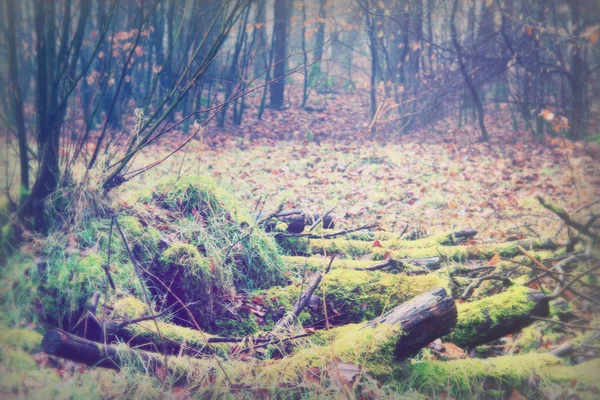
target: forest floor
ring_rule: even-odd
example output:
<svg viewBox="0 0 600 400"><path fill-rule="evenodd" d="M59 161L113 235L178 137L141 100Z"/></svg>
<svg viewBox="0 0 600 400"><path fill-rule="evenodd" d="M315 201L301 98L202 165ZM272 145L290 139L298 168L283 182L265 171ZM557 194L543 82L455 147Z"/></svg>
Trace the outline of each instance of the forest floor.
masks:
<svg viewBox="0 0 600 400"><path fill-rule="evenodd" d="M251 208L261 199L266 201L264 211L268 213L282 204L287 208L298 208L316 213L334 209L333 215L342 227L353 227L369 222L379 222L384 231L401 232L406 224L434 233L469 227L480 230L480 237L500 239L505 235L540 233L547 234L557 227L557 217L544 212L535 197L541 194L571 211L600 197L600 145L587 142L574 143L564 139L547 127L548 136L536 139L521 125L514 131L509 113L490 110L486 120L491 139L489 143L480 143L476 123L471 120L459 128L455 118L444 119L424 128L417 128L408 135L399 135L385 125L374 133L369 132L367 96L328 94L318 105L327 107L321 112L305 111L294 105L280 112L267 109L261 122L255 119L256 110L250 109L244 125L220 130L213 126L204 135L204 139L193 141L187 149L131 183L131 187L143 186L161 176L171 176L177 171L182 174L210 174L221 184L234 189L234 193ZM136 166L143 166L160 158L160 151L151 147L137 159ZM173 139L160 148L165 154L176 147L181 140Z"/></svg>
<svg viewBox="0 0 600 400"><path fill-rule="evenodd" d="M573 143L550 131L545 138L534 138L521 126L513 129L510 116L504 111L490 111L487 120L491 142L480 143L475 123L470 121L459 128L455 118L441 120L426 128L417 127L408 135L397 135L383 123L374 134L369 131L367 97L327 94L315 105L326 108L322 111L304 111L297 107L298 98L292 97L292 106L283 111L267 110L261 122L255 119L256 109L250 108L244 125L220 130L213 126L204 132L202 139L192 141L183 151L112 192L125 207L133 206L135 194L164 177L192 175L210 175L249 209L269 213L281 206L319 213L332 209L337 228L350 228L378 222L379 230L393 232L420 229L431 235L465 229L476 229L479 233L469 244L496 242L535 237L565 239L567 229L558 217L540 205L536 196L542 196L576 215L580 207L600 199L600 145L592 142ZM67 397L88 396L95 392L102 398L118 398L126 392L131 397L188 399L194 394L181 387L167 388L146 375L147 382L135 382L141 375L117 375L71 363L56 365L56 377L37 380L36 375L13 374L20 369L0 363L0 376L5 371L18 383L0 380L0 398L44 392L40 382L51 382L54 392ZM159 146L147 148L136 158L133 169L147 165L167 155L187 137L178 132ZM53 367L52 362L38 354L35 364ZM3 280L1 296L16 286L8 280ZM63 391L57 381L78 388L76 392ZM8 343L8 335L0 336L0 344ZM31 328L36 326L23 321L22 325ZM550 345L557 345L565 336ZM2 353L2 360L11 358Z"/></svg>

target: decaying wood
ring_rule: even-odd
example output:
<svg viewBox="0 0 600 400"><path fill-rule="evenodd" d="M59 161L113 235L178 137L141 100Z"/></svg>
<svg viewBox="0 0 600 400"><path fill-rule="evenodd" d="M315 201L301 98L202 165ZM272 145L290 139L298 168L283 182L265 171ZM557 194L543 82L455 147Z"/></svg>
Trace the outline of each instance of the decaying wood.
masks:
<svg viewBox="0 0 600 400"><path fill-rule="evenodd" d="M366 347L376 360L390 364L415 354L434 339L451 331L456 321L456 307L454 302L442 287L415 297L415 298L391 310L383 316L365 325L356 325L355 330L376 329L379 324L399 325L401 329L396 331L390 339L396 338L395 354L391 354L385 349L380 349L371 343L368 337L357 339L365 336L357 333L356 346ZM125 365L135 365L133 361L141 361L140 369L155 375L161 370L166 373L162 359L158 354L90 341L60 330L49 330L45 335L42 344L43 350L49 354L90 365L114 369L119 369ZM188 358L186 364L168 362L177 366L177 375L183 377L191 373L201 374L200 369L214 368L207 359ZM310 351L319 351L329 354L329 345L310 347ZM345 355L338 352L335 356L345 357L354 354L354 348L345 349ZM248 372L226 368L234 374ZM299 372L303 372L304 364L298 363ZM344 334L354 337L355 333L351 331ZM337 346L337 338L330 346ZM379 351L383 351L382 355L375 355ZM333 338L338 336L332 332ZM294 365L293 361L287 365ZM170 370L175 366L170 366Z"/></svg>
<svg viewBox="0 0 600 400"><path fill-rule="evenodd" d="M436 339L451 333L457 321L457 308L453 299L449 296L444 288L438 288L418 296L398 306L386 313L380 318L367 323L367 327L374 327L379 323L396 325L400 324L403 334L398 340L396 348L396 356L401 360L415 355L424 347Z"/></svg>
<svg viewBox="0 0 600 400"><path fill-rule="evenodd" d="M42 345L43 351L51 355L90 365L119 370L123 365L124 359L142 361L145 365L150 366L152 370L163 364L158 356L148 352L121 348L115 345L108 345L95 342L79 337L58 329L47 331L43 338Z"/></svg>
<svg viewBox="0 0 600 400"><path fill-rule="evenodd" d="M547 201L540 196L538 196L538 200L542 206L551 211L561 218L567 225L575 229L581 233L597 241L600 241L600 236L594 232L590 230L591 224L583 224L573 219L565 210L558 206Z"/></svg>
<svg viewBox="0 0 600 400"><path fill-rule="evenodd" d="M258 215L258 218L265 227L266 232L275 230L276 222L283 222L287 224L287 233L300 233L304 231L305 227L315 225L322 221L322 225L323 229L334 229L335 225L334 221L329 212L323 215L317 214L309 214L297 209L290 209L276 212L268 215Z"/></svg>
<svg viewBox="0 0 600 400"><path fill-rule="evenodd" d="M469 303L458 304L458 319L454 332L450 335L448 340L462 347L474 347L478 345L485 344L502 337L516 332L534 322L533 317L546 317L549 313L549 304L550 298L544 293L524 287L516 286L502 293Z"/></svg>
<svg viewBox="0 0 600 400"><path fill-rule="evenodd" d="M323 275L319 272L316 272L312 277L306 288L299 298L298 302L294 305L293 309L277 322L276 326L275 331L279 331L283 329L287 329L295 321L298 316L307 305L313 293L321 281Z"/></svg>

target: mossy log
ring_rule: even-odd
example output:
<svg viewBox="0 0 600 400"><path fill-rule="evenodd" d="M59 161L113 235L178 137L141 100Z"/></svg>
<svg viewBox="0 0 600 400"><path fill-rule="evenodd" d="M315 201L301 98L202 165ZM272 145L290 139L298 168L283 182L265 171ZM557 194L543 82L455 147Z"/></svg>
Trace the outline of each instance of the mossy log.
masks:
<svg viewBox="0 0 600 400"><path fill-rule="evenodd" d="M373 327L380 323L395 325L400 324L403 334L398 341L396 351L397 359L404 359L416 355L422 348L436 339L452 331L457 321L457 309L454 300L449 296L444 288L436 288L394 308L380 318L370 322L365 326Z"/></svg>
<svg viewBox="0 0 600 400"><path fill-rule="evenodd" d="M381 262L376 262L369 260L356 260L340 258L336 258L331 265L332 269L365 270L370 271L381 269L386 269L402 271L413 270L411 269L421 270L425 268L428 270L436 270L440 268L440 257L429 257L427 258L413 259L391 260L384 268L377 268L377 265L382 265ZM330 257L314 256L309 257L291 256L282 256L289 269L300 271L305 269L311 271L321 271L330 265Z"/></svg>
<svg viewBox="0 0 600 400"><path fill-rule="evenodd" d="M322 229L334 229L335 224L332 216L328 215L310 214L298 209L291 209L282 211L274 215L258 214L258 220L265 220L264 227L267 232L278 231L278 232L299 233L303 232L306 227L315 223L321 219L322 221Z"/></svg>
<svg viewBox="0 0 600 400"><path fill-rule="evenodd" d="M348 323L359 322L376 318L386 311L416 296L440 286L446 288L450 292L450 280L446 275L435 273L419 276L409 276L402 274L392 274L376 271L366 271L335 269L324 276L313 302L300 314L298 319L302 325L325 326L325 320L324 307L321 293L325 293L325 300L329 321L337 323L343 322ZM247 303L253 307L259 307L251 300L258 298L263 303L259 312L264 313L263 324L268 327L281 318L287 312L291 311L300 294L301 285L292 285L282 288L272 288L268 290L255 292L248 297Z"/></svg>
<svg viewBox="0 0 600 400"><path fill-rule="evenodd" d="M461 347L471 347L490 342L511 333L516 332L533 322L532 316L545 317L549 312L549 299L544 293L521 286L513 286L504 292L484 299L458 305L458 318L456 327L451 335L447 339Z"/></svg>
<svg viewBox="0 0 600 400"><path fill-rule="evenodd" d="M101 344L79 337L58 329L47 331L41 343L43 351L48 354L82 363L112 369L120 369L123 364L123 360L127 358L138 359L148 366L154 369L162 364L158 355L143 351L137 350L131 350L121 346Z"/></svg>
<svg viewBox="0 0 600 400"><path fill-rule="evenodd" d="M539 385L553 384L568 385L576 381L579 388L584 387L597 391L599 387L597 376L600 365L600 359L572 367L567 366L557 357L547 354L526 354L495 357L486 359L467 359L447 361L430 361L416 362L410 366L408 374L403 374L401 379L411 382L411 386L417 391L435 398L439 398L443 394L459 399L486 398L510 398L513 390L517 390L526 398L542 398Z"/></svg>
<svg viewBox="0 0 600 400"><path fill-rule="evenodd" d="M364 324L354 324L319 332L294 354L279 361L260 361L250 362L220 361L221 369L217 369L214 360L183 357L169 357L168 370L181 378L200 377L207 378L213 383L223 381L223 370L231 383L252 385L259 381L268 383L279 382L302 382L308 370L329 369L332 363L332 350L336 360L362 367L376 375L390 375L396 362L413 355L435 338L448 333L456 323L456 305L443 288L437 288L395 308L379 320ZM87 364L108 368L119 369L126 365L136 366L152 374L157 374L164 365L160 355L119 346L96 343L59 330L51 330L45 334L42 344L43 350L49 354Z"/></svg>
<svg viewBox="0 0 600 400"><path fill-rule="evenodd" d="M534 239L511 242L475 245L469 246L463 245L451 246L442 244L431 238L412 241L390 241L380 242L379 246L373 247L373 243L364 241L340 239L312 239L306 251L309 254L323 254L342 253L352 257L358 257L370 254L375 261L383 258L386 252L391 251L391 258L398 260L408 258L413 259L431 257L440 257L448 260L463 261L469 259L484 259L489 258L496 254L506 257L512 257L520 253L519 246L528 249L541 249L552 250L560 247L557 243L549 239L544 240ZM297 253L302 254L302 248Z"/></svg>
<svg viewBox="0 0 600 400"><path fill-rule="evenodd" d="M414 239L408 239L407 237L395 232L387 232L383 231L377 232L356 232L348 234L347 238L352 240L371 241L377 240L382 241L390 241L397 240L417 242L426 242L427 239L434 238L437 240L446 244L450 244L460 240L467 239L476 236L478 232L475 230L467 229L446 233L433 235L428 238Z"/></svg>

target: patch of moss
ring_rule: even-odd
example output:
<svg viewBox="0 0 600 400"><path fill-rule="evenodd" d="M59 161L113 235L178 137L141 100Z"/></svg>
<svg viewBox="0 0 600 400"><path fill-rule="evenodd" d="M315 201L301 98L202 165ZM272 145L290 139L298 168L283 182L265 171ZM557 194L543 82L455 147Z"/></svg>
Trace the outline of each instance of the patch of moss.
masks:
<svg viewBox="0 0 600 400"><path fill-rule="evenodd" d="M0 344L23 350L27 352L32 352L40 348L42 339L42 335L34 331L27 329L11 329L0 326Z"/></svg>
<svg viewBox="0 0 600 400"><path fill-rule="evenodd" d="M379 316L386 311L420 294L441 286L450 292L450 282L445 275L434 273L418 276L397 275L385 273L336 269L325 275L315 293L320 298L323 289L328 306L328 316L330 320L338 322L356 322L372 319ZM297 300L301 290L301 285L292 285L282 288L275 288L253 294L258 297L262 294L271 312L266 318L267 322L278 320L284 313L290 311ZM299 316L299 321L305 324L323 320L324 315L321 303L314 311L307 309Z"/></svg>
<svg viewBox="0 0 600 400"><path fill-rule="evenodd" d="M217 322L216 316L230 306L231 299L236 297L237 290L253 290L287 283L287 269L279 253L279 249L273 238L254 226L254 221L229 193L217 186L212 179L205 177L185 177L178 180L170 179L160 183L141 196L141 201L166 209L171 215L178 215L166 229L178 236L178 241L170 244L157 259L158 263L148 263L149 267L161 282L170 282L170 287L174 294L190 305L190 309L202 328L216 333L225 327ZM176 302L175 297L167 294L167 303ZM163 291L161 283L155 282L159 293ZM180 318L189 319L188 313L181 313Z"/></svg>
<svg viewBox="0 0 600 400"><path fill-rule="evenodd" d="M199 273L210 274L210 261L200 253L194 245L180 242L175 242L170 244L168 248L164 251L160 257L160 260L168 265L174 265L184 267L184 274L193 276Z"/></svg>
<svg viewBox="0 0 600 400"><path fill-rule="evenodd" d="M537 239L529 242L512 242L474 245L470 246L460 245L452 246L448 235L443 234L413 241L404 240L393 240L380 242L382 247L373 247L372 242L342 239L311 239L310 244L310 254L322 254L341 253L351 257L362 257L371 253L373 260L381 259L387 251L392 251L391 257L395 259L410 258L423 258L439 256L448 260L463 261L469 259L488 259L497 253L504 257L511 257L521 253L516 246L521 245L529 249L556 248L552 242Z"/></svg>
<svg viewBox="0 0 600 400"><path fill-rule="evenodd" d="M530 355L498 357L484 360L476 359L471 359L448 361L443 362L433 361L416 362L411 365L408 377L413 387L422 392L435 397L445 392L456 398L503 398L511 393L512 389L516 389L526 396L534 394L527 384L528 379L534 376L546 377L550 367L559 366L561 361L556 357L549 355L530 354Z"/></svg>
<svg viewBox="0 0 600 400"><path fill-rule="evenodd" d="M124 297L117 301L114 305L114 314L126 319L133 319L141 317L145 315L148 309L147 305L138 299L134 297Z"/></svg>
<svg viewBox="0 0 600 400"><path fill-rule="evenodd" d="M452 342L460 346L464 346L472 343L483 334L482 329L487 332L504 323L509 319L526 316L537 304L528 298L529 288L522 286L513 286L506 291L500 294L469 303L458 304L457 307L458 314L456 327L453 332L449 337Z"/></svg>

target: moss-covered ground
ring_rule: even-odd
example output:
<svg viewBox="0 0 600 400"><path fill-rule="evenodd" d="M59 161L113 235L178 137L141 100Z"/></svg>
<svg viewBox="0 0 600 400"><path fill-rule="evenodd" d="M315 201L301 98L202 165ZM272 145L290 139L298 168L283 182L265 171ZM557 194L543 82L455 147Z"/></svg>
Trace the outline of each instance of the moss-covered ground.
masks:
<svg viewBox="0 0 600 400"><path fill-rule="evenodd" d="M8 217L11 204L0 204L1 259L15 248L0 272L0 398L165 398L178 395L200 398L354 398L508 398L514 390L529 398L597 398L598 359L579 363L581 354L560 361L546 353L567 339L580 338L583 331L563 326L581 304L570 297L567 311L552 311L550 316L556 323L540 321L489 346L503 346L501 358L438 361L428 349L403 364L395 361L393 351L400 328L361 329L362 323L423 292L442 285L457 298L477 275L468 271L485 265L514 284L485 280L467 301L460 304L456 331L444 340L460 346L479 334L471 328L484 319L494 326L510 316L529 312L531 305L525 293L533 288L548 292L552 287L529 282L536 273L535 265L516 248L516 239L532 239L527 249L548 267L565 249L542 249L560 226L558 220L543 210L534 198L538 191L548 191L569 211L597 196L588 159L572 150L525 143L526 153L466 143L460 147L437 140L424 152L417 136L393 144L307 143L301 149L293 143L274 143L239 136L216 149L193 141L189 151L200 156L169 159L163 166L121 187L116 196L94 197L95 206L79 217L71 230L51 232L48 238L32 238L24 248L14 243ZM94 292L100 293L98 316L117 320L144 317L171 307L172 312L157 322L145 321L126 326L131 347L151 342L171 348L172 375L154 377L133 361L120 372L85 367L39 355L41 335L49 327L73 328L83 315ZM257 225L254 212L274 210L280 204L320 213L335 206L334 216L340 230L378 221L383 231L359 232L333 239L286 239L278 242ZM307 338L246 351L243 344L207 345L206 340L217 335L263 337L294 304L313 272L325 270L333 252L337 257L315 293L317 300L300 315L298 326L323 328L325 316L335 329L319 331ZM360 270L390 257L394 260L438 256L443 263L438 271L409 277L401 268L370 272ZM478 228L478 237L455 245L446 233L464 228ZM399 233L406 224L429 233L414 241ZM115 225L111 231L111 215L115 215L134 257L129 254ZM567 165L563 154L570 151L572 178L563 177ZM597 286L597 278L589 277L574 289ZM201 171L172 178L180 162L184 170ZM578 183L580 202L575 202L570 179ZM152 155L142 153L136 162L143 165ZM475 358L487 354L483 346L474 349ZM289 257L290 249L310 257ZM199 360L188 356L197 350L204 354ZM262 211L260 196L270 196ZM315 235L331 233L317 227ZM107 270L116 287L108 285ZM416 164L409 154L420 154ZM409 272L427 272L417 266ZM286 231L280 223L274 232ZM514 261L495 259L496 254Z"/></svg>

